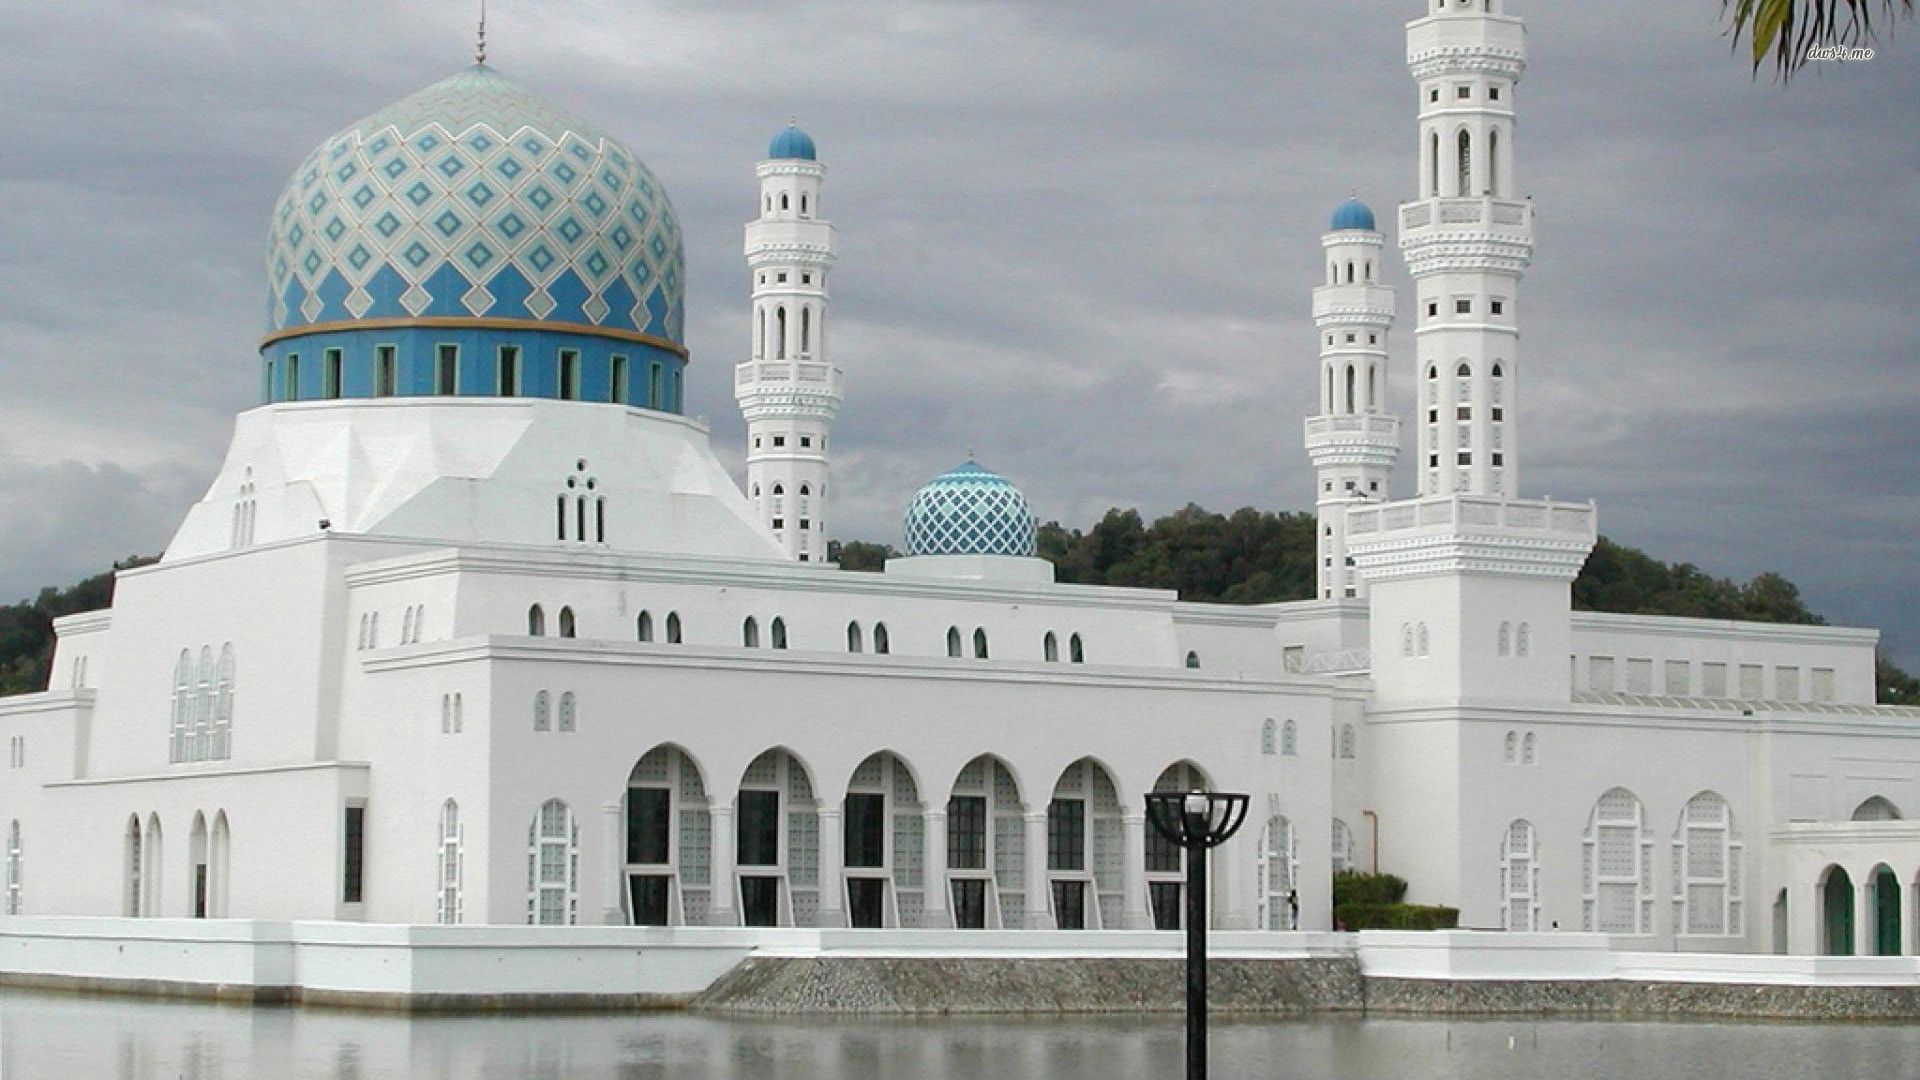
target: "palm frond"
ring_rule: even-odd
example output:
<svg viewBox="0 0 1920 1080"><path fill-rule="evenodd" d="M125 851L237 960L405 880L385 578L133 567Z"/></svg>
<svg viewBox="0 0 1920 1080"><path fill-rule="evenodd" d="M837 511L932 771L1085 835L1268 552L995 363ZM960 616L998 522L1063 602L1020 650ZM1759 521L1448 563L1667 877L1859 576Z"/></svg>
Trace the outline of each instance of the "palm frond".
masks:
<svg viewBox="0 0 1920 1080"><path fill-rule="evenodd" d="M1891 23L1914 14L1914 0L1722 0L1723 14L1736 50L1744 37L1750 49L1754 76L1771 53L1778 78L1784 84L1808 62L1808 50L1817 47L1855 47L1878 40L1882 26L1891 34Z"/></svg>

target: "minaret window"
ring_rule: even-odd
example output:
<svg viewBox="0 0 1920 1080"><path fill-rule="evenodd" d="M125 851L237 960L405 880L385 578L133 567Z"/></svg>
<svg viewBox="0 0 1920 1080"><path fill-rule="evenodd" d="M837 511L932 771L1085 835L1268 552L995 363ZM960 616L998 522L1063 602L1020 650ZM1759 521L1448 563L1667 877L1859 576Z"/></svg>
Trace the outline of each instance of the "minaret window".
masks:
<svg viewBox="0 0 1920 1080"><path fill-rule="evenodd" d="M1348 260L1346 267L1346 282L1350 284L1354 282L1355 278L1355 268L1352 260Z"/></svg>
<svg viewBox="0 0 1920 1080"><path fill-rule="evenodd" d="M809 203L808 196L803 192L800 197L800 214L804 217L808 215L809 211Z"/></svg>
<svg viewBox="0 0 1920 1080"><path fill-rule="evenodd" d="M263 375L262 398L266 401L271 402L276 389L275 375L276 367L274 360L268 359L265 363L265 367Z"/></svg>
<svg viewBox="0 0 1920 1080"><path fill-rule="evenodd" d="M1457 135L1457 166L1456 195L1467 198L1471 193L1471 134L1463 129Z"/></svg>
<svg viewBox="0 0 1920 1080"><path fill-rule="evenodd" d="M324 351L323 393L327 399L338 399L342 392L343 360L342 349L332 348Z"/></svg>
<svg viewBox="0 0 1920 1080"><path fill-rule="evenodd" d="M1498 129L1489 132L1488 142L1487 195L1498 195L1498 146Z"/></svg>
<svg viewBox="0 0 1920 1080"><path fill-rule="evenodd" d="M393 396L396 392L396 347L392 345L381 345L376 347L375 384L375 396Z"/></svg>
<svg viewBox="0 0 1920 1080"><path fill-rule="evenodd" d="M1463 362L1458 365L1456 372L1457 377L1462 378L1469 378L1471 373L1469 364Z"/></svg>
<svg viewBox="0 0 1920 1080"><path fill-rule="evenodd" d="M1467 100L1471 98L1471 87L1466 85L1456 86L1456 100Z"/></svg>
<svg viewBox="0 0 1920 1080"><path fill-rule="evenodd" d="M764 308L756 308L756 317L754 353L756 358L764 359L765 355L766 325L766 313ZM764 276L762 276L762 283L764 283Z"/></svg>
<svg viewBox="0 0 1920 1080"><path fill-rule="evenodd" d="M810 308L802 306L800 316L800 337L799 352L803 357L811 353L811 325Z"/></svg>
<svg viewBox="0 0 1920 1080"><path fill-rule="evenodd" d="M1430 165L1429 192L1430 196L1436 198L1440 196L1440 149L1438 132L1430 133L1429 161ZM1436 99L1438 91L1435 90Z"/></svg>
<svg viewBox="0 0 1920 1080"><path fill-rule="evenodd" d="M458 346L451 344L442 344L437 347L436 376L436 393L446 396L451 396L457 394Z"/></svg>
<svg viewBox="0 0 1920 1080"><path fill-rule="evenodd" d="M790 208L788 193L782 193L779 201L780 205L780 209L784 211Z"/></svg>
<svg viewBox="0 0 1920 1080"><path fill-rule="evenodd" d="M1470 314L1472 309L1471 299L1456 299L1455 303L1456 314Z"/></svg>
<svg viewBox="0 0 1920 1080"><path fill-rule="evenodd" d="M786 310L783 306L776 309L776 331L777 335L776 354L776 359L785 359L787 355L787 321Z"/></svg>
<svg viewBox="0 0 1920 1080"><path fill-rule="evenodd" d="M1376 409L1378 405L1377 390L1377 370L1373 365L1368 365L1367 398L1366 404L1369 411Z"/></svg>
<svg viewBox="0 0 1920 1080"><path fill-rule="evenodd" d="M1345 411L1351 414L1355 409L1355 397L1356 369L1351 363L1346 369L1346 384Z"/></svg>
<svg viewBox="0 0 1920 1080"><path fill-rule="evenodd" d="M1503 314L1504 306L1504 302L1498 299L1490 301L1490 306L1491 314L1495 315L1499 315Z"/></svg>
<svg viewBox="0 0 1920 1080"><path fill-rule="evenodd" d="M666 622L666 642L670 644L682 644L682 624L677 612L669 612Z"/></svg>
<svg viewBox="0 0 1920 1080"><path fill-rule="evenodd" d="M1438 311L1438 302L1429 302L1427 305L1427 313L1428 317L1437 317Z"/></svg>

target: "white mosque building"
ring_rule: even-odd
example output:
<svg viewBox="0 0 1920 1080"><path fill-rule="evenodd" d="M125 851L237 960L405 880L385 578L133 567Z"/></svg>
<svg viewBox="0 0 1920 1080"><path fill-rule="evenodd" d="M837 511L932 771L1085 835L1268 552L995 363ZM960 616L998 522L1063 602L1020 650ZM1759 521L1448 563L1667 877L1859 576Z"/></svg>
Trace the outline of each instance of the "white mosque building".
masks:
<svg viewBox="0 0 1920 1080"><path fill-rule="evenodd" d="M1412 280L1413 359L1392 372L1386 238L1367 206L1347 201L1301 272L1315 275L1319 412L1304 422L1322 525L1318 597L1257 607L1183 603L1168 591L1059 584L1035 551L1034 515L1014 485L970 461L926 485L906 510L904 556L873 575L832 566L834 420L844 392L829 312L836 243L815 143L789 126L757 166L756 216L746 227L751 347L730 375L747 425L745 488L716 460L705 427L681 414L687 363L681 229L661 184L623 144L480 63L344 128L301 162L272 212L260 404L239 415L225 464L156 565L121 573L111 609L61 619L52 689L0 702L10 766L0 773L7 914L382 922L1112 929L1179 926L1183 858L1146 826L1144 794L1201 787L1251 793L1249 827L1215 854L1212 920L1221 929L1329 929L1334 871L1378 868L1408 879L1411 901L1458 906L1468 928L1604 931L1633 949L1913 954L1920 939L1920 778L1920 711L1875 705L1874 631L1573 612L1568 588L1596 538L1596 508L1523 496L1524 404L1520 282L1532 256L1532 204L1517 193L1515 127L1526 34L1501 0L1430 0L1406 38L1418 94L1416 187L1390 221ZM1411 480L1393 475L1403 436L1388 392L1412 396Z"/></svg>

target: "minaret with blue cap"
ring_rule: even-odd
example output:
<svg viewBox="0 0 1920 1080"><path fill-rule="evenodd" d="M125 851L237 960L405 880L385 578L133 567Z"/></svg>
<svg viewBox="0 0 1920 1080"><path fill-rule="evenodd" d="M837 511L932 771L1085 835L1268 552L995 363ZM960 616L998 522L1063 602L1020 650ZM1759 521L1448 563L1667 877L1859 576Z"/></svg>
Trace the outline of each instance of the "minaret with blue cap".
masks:
<svg viewBox="0 0 1920 1080"><path fill-rule="evenodd" d="M1384 237L1376 228L1372 211L1355 197L1336 208L1328 231L1322 238L1325 266L1324 283L1313 290L1313 313L1319 338L1318 413L1306 420L1305 443L1316 474L1318 596L1324 600L1363 596L1365 586L1348 564L1346 511L1358 502L1387 500L1391 471L1399 453L1399 421L1387 406L1387 340L1394 314L1394 292L1379 283Z"/></svg>
<svg viewBox="0 0 1920 1080"><path fill-rule="evenodd" d="M736 398L747 425L747 492L762 520L797 561L824 562L828 556L829 432L842 400L842 374L829 358L827 325L828 279L835 256L835 229L822 215L820 195L824 173L811 137L791 123L773 138L766 158L759 163L759 216L745 228L745 253L752 279L752 342L750 359L736 366Z"/></svg>

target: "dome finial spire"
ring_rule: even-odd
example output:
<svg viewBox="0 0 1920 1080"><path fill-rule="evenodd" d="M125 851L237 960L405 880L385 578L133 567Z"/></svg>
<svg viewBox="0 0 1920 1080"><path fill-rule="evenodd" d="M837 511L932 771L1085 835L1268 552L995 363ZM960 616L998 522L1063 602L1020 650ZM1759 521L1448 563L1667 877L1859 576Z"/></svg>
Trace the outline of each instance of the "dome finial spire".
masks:
<svg viewBox="0 0 1920 1080"><path fill-rule="evenodd" d="M480 0L480 12L476 44L476 64L484 65L486 61L486 0Z"/></svg>

